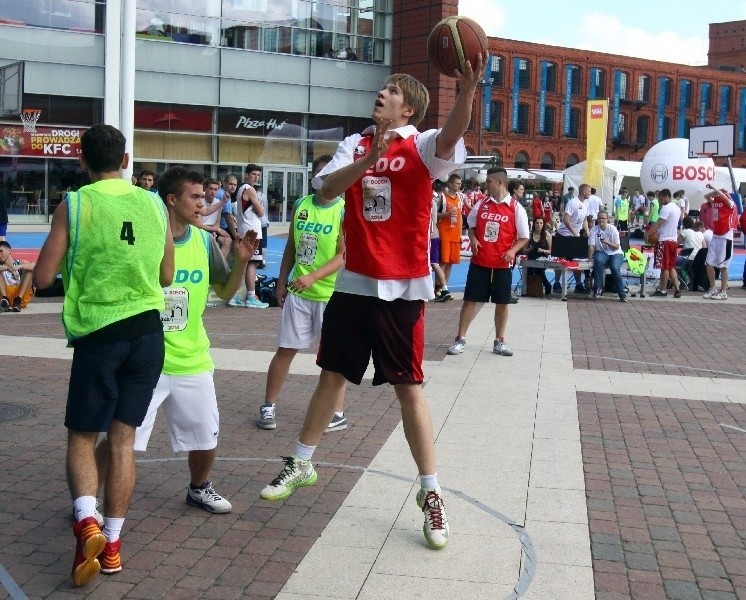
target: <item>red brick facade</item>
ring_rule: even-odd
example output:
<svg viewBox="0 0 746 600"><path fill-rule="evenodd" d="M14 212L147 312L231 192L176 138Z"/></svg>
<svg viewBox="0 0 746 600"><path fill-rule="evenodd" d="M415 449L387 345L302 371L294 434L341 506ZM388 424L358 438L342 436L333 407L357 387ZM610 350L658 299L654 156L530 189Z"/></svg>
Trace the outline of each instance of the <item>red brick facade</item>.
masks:
<svg viewBox="0 0 746 600"><path fill-rule="evenodd" d="M721 67L728 67L742 72L746 67L746 21L736 21L723 23L713 23L709 25L709 41L708 66L716 68Z"/></svg>
<svg viewBox="0 0 746 600"><path fill-rule="evenodd" d="M670 137L678 137L679 81L685 79L691 82L691 101L684 117L690 126L700 125L700 84L712 84L711 104L705 112L705 124L718 124L721 86L731 87L730 105L724 122L737 124L739 98L742 88L746 88L746 74L705 67L696 67L530 43L499 38L489 38L490 54L502 57L502 85L492 84L492 102L502 102L502 115L493 131L475 126L482 124L484 108L480 92L475 104L471 130L465 135L470 154L496 154L505 166L519 166L521 152L527 161L526 167L560 169L585 158L585 112L590 86L590 68L599 68L605 73L605 90L597 96L612 99L614 92L614 72L621 69L627 76L627 97L620 102L620 114L624 116L624 129L618 140L612 140L612 126L610 121L607 142L607 158L640 161L651 146L657 142L659 77L670 77L670 99L664 110ZM437 21L457 12L457 1L413 0L395 0L394 12L393 53L392 70L411 73L427 85L431 95L431 104L423 127L441 126L453 103L455 96L455 81L439 74L429 63L427 56L427 36ZM526 134L512 132L513 57L529 61L531 68L527 89L520 89L520 102L527 111ZM555 90L546 92L546 106L554 109L554 130L546 135L538 133L540 63L545 60L555 64ZM565 89L565 66L569 64L579 67L578 93L572 96L571 108L578 110L577 137L563 136ZM644 101L636 101L640 96L640 79L643 75L649 77L649 97ZM746 152L737 150L733 166L746 167ZM738 37L746 39L746 21L728 25L745 31ZM644 121L638 117L647 117L647 135L642 136Z"/></svg>

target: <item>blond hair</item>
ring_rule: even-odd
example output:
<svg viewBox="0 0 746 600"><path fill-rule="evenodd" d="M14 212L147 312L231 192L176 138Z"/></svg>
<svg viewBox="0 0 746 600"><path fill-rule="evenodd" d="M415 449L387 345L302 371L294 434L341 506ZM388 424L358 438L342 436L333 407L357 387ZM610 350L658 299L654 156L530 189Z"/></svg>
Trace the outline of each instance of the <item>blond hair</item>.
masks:
<svg viewBox="0 0 746 600"><path fill-rule="evenodd" d="M416 126L423 120L429 104L429 93L427 89L420 81L408 74L397 73L391 75L386 79L385 84L387 85L392 83L400 88L402 92L405 104L415 111L409 120L409 124Z"/></svg>

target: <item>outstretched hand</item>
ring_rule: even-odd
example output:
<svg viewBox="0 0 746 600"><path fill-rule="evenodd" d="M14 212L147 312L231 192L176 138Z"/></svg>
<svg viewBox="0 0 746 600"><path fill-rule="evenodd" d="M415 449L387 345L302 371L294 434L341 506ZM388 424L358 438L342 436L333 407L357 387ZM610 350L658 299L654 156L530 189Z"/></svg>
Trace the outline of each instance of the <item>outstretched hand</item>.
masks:
<svg viewBox="0 0 746 600"><path fill-rule="evenodd" d="M257 231L249 230L243 238L234 243L234 248L236 253L236 257L240 260L247 262L252 258L259 246L260 242Z"/></svg>

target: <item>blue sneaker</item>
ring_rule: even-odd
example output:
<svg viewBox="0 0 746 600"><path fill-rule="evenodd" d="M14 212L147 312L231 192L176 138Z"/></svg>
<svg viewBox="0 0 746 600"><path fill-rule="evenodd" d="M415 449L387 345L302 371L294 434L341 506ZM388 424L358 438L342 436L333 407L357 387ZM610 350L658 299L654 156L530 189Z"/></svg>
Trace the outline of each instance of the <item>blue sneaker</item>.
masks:
<svg viewBox="0 0 746 600"><path fill-rule="evenodd" d="M244 307L245 303L243 299L237 294L236 293L230 301L229 301L227 305L231 307Z"/></svg>
<svg viewBox="0 0 746 600"><path fill-rule="evenodd" d="M253 296L248 296L244 305L245 307L250 308L261 308L261 309L269 307L268 303L261 302L257 297L252 295Z"/></svg>

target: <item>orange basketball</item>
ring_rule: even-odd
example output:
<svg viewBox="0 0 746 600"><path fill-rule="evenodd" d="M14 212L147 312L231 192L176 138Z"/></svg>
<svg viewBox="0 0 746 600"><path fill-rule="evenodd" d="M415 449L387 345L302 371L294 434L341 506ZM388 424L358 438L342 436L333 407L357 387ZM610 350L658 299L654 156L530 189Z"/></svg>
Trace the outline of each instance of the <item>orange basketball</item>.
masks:
<svg viewBox="0 0 746 600"><path fill-rule="evenodd" d="M472 68L476 68L477 55L481 53L484 61L486 60L488 49L486 34L480 25L468 17L452 16L441 21L432 29L428 41L428 56L433 65L443 74L450 77L455 77L455 71L465 72L466 60L471 63Z"/></svg>
<svg viewBox="0 0 746 600"><path fill-rule="evenodd" d="M646 231L645 235L645 239L648 244L652 245L656 244L659 240L659 231L652 227Z"/></svg>

